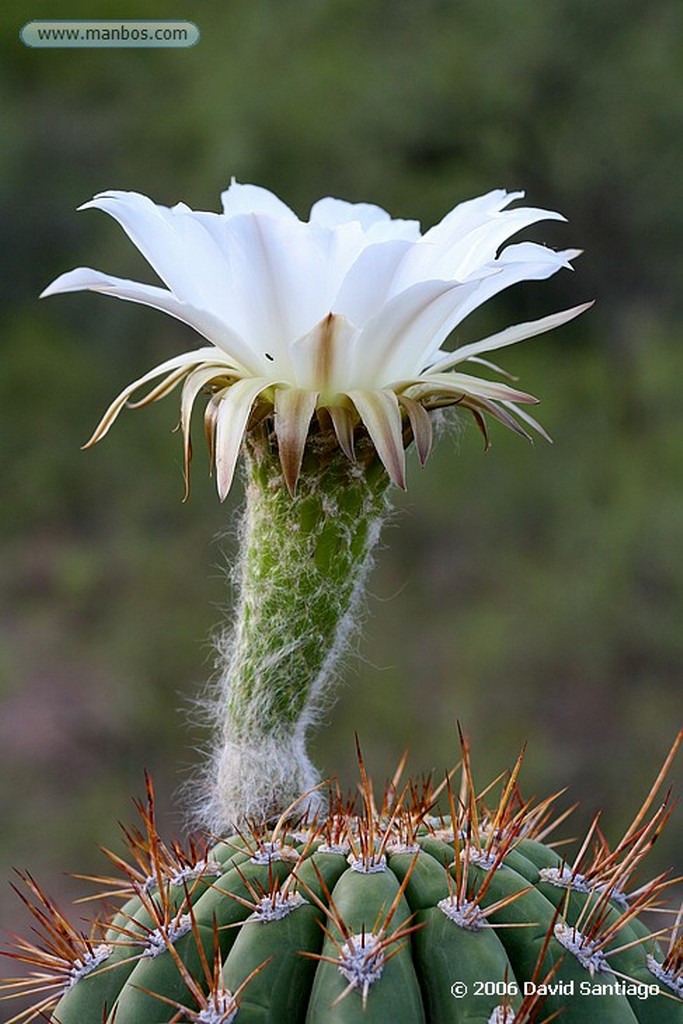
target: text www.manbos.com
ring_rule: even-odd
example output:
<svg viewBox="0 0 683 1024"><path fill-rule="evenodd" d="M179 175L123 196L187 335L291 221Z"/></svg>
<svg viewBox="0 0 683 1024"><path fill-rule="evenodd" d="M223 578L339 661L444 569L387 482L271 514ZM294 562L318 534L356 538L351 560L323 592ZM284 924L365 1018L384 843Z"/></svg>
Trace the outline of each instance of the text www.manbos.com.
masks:
<svg viewBox="0 0 683 1024"><path fill-rule="evenodd" d="M191 21L57 21L37 20L24 25L19 34L23 43L30 47L186 47L196 45L200 35L198 27Z"/></svg>

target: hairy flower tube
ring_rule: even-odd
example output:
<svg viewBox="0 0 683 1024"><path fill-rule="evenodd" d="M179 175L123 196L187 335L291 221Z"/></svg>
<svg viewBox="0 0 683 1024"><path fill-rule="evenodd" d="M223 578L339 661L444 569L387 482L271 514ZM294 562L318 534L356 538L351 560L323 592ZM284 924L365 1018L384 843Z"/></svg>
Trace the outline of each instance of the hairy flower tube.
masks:
<svg viewBox="0 0 683 1024"><path fill-rule="evenodd" d="M223 213L194 212L183 203L166 209L137 192L104 191L80 209L101 209L115 217L167 287L124 280L84 267L59 276L42 294L90 290L161 309L191 326L211 344L172 357L125 388L108 409L88 444L103 438L125 404L140 406L165 396L182 381L181 414L187 482L191 455L190 418L197 395L208 391L205 425L221 500L230 489L245 433L253 422L272 414L283 478L293 496L313 417L330 427L342 452L353 462L358 427L368 436L393 483L405 487L405 441L414 439L421 463L427 459L433 438L429 409L455 404L470 411L486 436L485 414L527 437L527 426L547 437L538 423L518 406L536 403L536 398L507 384L460 372L463 362L498 369L481 356L556 327L585 311L587 304L512 327L449 352L442 347L451 332L479 305L516 282L550 277L580 253L577 249L557 252L537 243L523 242L501 247L514 234L541 220L563 220L559 213L521 206L509 208L524 193L497 190L459 205L422 235L418 222L393 219L380 207L324 197L313 205L306 223L268 189L233 182L223 194ZM137 391L161 377L144 397L131 401Z"/></svg>
<svg viewBox="0 0 683 1024"><path fill-rule="evenodd" d="M508 384L461 371L462 364L502 373L486 354L564 324L587 308L587 303L447 351L447 337L468 314L507 286L526 280L547 278L570 263L578 250L556 252L532 241L503 245L513 234L543 219L562 219L558 213L511 204L523 195L498 190L457 206L424 235L415 221L395 220L377 206L325 198L315 203L306 223L267 189L233 182L223 196L223 214L198 213L181 204L167 209L136 193L104 192L86 205L112 214L167 286L141 284L82 267L61 276L42 294L91 290L159 308L195 328L209 344L170 358L124 389L105 414L88 444L102 438L125 405L140 406L161 398L182 382L180 422L184 438L186 485L189 477L191 413L199 394L206 393L205 427L221 499L228 494L240 454L244 454L246 497L235 576L238 590L236 617L219 641L220 680L206 703L217 736L200 781L196 817L215 832L250 821L267 821L304 796L300 811L319 809L318 774L306 753L307 734L325 706L337 665L354 627L354 615L387 509L389 483L405 487L405 449L412 441L423 464L432 446L432 410L452 405L468 409L486 438L488 415L528 438L528 428L548 436L524 407L537 400Z"/></svg>

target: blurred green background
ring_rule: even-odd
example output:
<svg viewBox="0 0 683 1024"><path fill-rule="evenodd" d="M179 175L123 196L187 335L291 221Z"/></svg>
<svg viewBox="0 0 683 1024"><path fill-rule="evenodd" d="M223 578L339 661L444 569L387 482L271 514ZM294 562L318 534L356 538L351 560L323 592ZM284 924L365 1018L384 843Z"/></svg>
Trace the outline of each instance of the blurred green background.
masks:
<svg viewBox="0 0 683 1024"><path fill-rule="evenodd" d="M683 457L679 388L683 369L683 7L678 0L379 0L259 0L51 3L12 1L2 11L0 197L2 220L0 679L0 875L9 878L11 866L30 868L59 899L85 891L61 872L103 867L95 844L117 845L117 820L132 821L130 797L143 791L143 768L154 774L165 835L183 831L179 792L206 739L192 706L214 669L210 635L230 614L229 567L234 560L239 487L225 506L218 504L198 436L191 502L182 505L181 455L174 399L122 418L111 436L93 451L78 451L109 401L135 375L199 341L190 330L153 311L87 294L38 302L37 295L57 274L80 264L147 281L154 275L110 218L74 209L100 189L134 189L163 202L215 210L230 176L268 186L304 215L321 194L374 202L428 226L459 201L495 187L524 188L531 204L562 210L570 223L542 225L526 237L585 249L574 273L507 291L458 331L458 343L595 297L595 309L574 324L508 352L503 363L543 400L539 416L557 443L530 446L495 425L488 455L469 420L446 435L424 471L412 461L409 490L384 535L366 604L364 628L347 663L340 699L313 744L321 770L352 784L356 729L372 772L383 781L407 744L413 769L441 773L457 759L456 718L471 735L477 776L488 782L529 741L524 791L544 795L565 785L580 803L574 833L604 805L603 829L615 841L640 803L681 722ZM35 18L192 18L201 30L201 42L190 50L28 50L17 39L21 24ZM6 884L1 885L0 924L26 933L26 919ZM681 862L674 827L655 853L652 871Z"/></svg>

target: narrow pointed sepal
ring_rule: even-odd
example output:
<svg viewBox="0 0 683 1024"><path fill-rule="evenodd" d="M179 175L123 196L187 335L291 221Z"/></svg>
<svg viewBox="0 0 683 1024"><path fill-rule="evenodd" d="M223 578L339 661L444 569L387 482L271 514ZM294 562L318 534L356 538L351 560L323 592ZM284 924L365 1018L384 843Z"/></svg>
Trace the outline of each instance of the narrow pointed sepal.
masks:
<svg viewBox="0 0 683 1024"><path fill-rule="evenodd" d="M429 373L411 381L401 382L410 392L409 397L422 401L433 398L446 398L451 395L456 403L460 402L461 396L479 398L495 401L506 401L515 403L538 404L538 399L532 395L502 383L488 380L457 372Z"/></svg>
<svg viewBox="0 0 683 1024"><path fill-rule="evenodd" d="M553 444L553 439L538 421L525 410L506 402L502 402L501 404L530 426L548 443Z"/></svg>
<svg viewBox="0 0 683 1024"><path fill-rule="evenodd" d="M433 432L431 419L429 414L421 404L405 396L401 395L398 400L400 405L405 411L409 419L420 465L424 466L430 454L433 440Z"/></svg>
<svg viewBox="0 0 683 1024"><path fill-rule="evenodd" d="M131 397L139 388L158 377L167 374L166 379L156 386L145 398L134 404L146 404L168 394L180 381L187 374L205 359L208 349L200 349L170 358L149 371L126 387L109 406L90 438L82 447L88 449L104 437L124 407L129 404Z"/></svg>
<svg viewBox="0 0 683 1024"><path fill-rule="evenodd" d="M330 416L335 434L340 447L346 456L351 462L355 462L354 437L354 420L350 409L343 406L330 406L327 410Z"/></svg>
<svg viewBox="0 0 683 1024"><path fill-rule="evenodd" d="M236 382L214 397L219 400L216 407L215 430L215 460L218 492L220 500L224 500L230 489L246 428L253 405L260 394L275 382L264 378L246 378Z"/></svg>
<svg viewBox="0 0 683 1024"><path fill-rule="evenodd" d="M181 394L180 423L183 438L184 470L185 491L184 500L189 497L190 487L190 466L192 454L190 423L194 403L199 393L220 375L220 369L214 366L199 367L190 372L186 377ZM213 459L213 434L209 445L211 461Z"/></svg>
<svg viewBox="0 0 683 1024"><path fill-rule="evenodd" d="M304 449L310 425L315 409L318 396L317 392L288 388L278 388L275 392L274 408L275 412L275 432L277 437L279 457L286 485L291 496L294 497L303 459Z"/></svg>
<svg viewBox="0 0 683 1024"><path fill-rule="evenodd" d="M512 431L531 443L533 442L532 437L502 405L482 398L474 398L468 397L461 403L463 407L467 408L474 412L477 410L484 411ZM515 412L520 411L515 408ZM487 439L487 448L489 447Z"/></svg>
<svg viewBox="0 0 683 1024"><path fill-rule="evenodd" d="M592 307L594 302L590 301L545 317L513 326L479 341L459 347L450 355L429 367L429 373L441 372L473 357L505 347L547 332L567 323Z"/></svg>
<svg viewBox="0 0 683 1024"><path fill-rule="evenodd" d="M355 406L364 425L391 480L402 489L406 490L405 471L405 452L403 446L401 414L396 394L389 389L375 390L362 389L348 392L348 397Z"/></svg>

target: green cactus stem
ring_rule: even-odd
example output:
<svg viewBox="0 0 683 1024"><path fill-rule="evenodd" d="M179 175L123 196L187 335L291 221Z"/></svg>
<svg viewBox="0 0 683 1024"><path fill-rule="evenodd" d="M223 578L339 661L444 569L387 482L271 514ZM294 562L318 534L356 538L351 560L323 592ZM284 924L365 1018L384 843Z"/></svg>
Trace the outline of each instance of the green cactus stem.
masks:
<svg viewBox="0 0 683 1024"><path fill-rule="evenodd" d="M328 697L330 683L354 625L354 615L388 507L386 495L389 479L369 442L359 439L354 463L340 451L333 435L322 431L312 435L307 445L294 499L283 484L281 463L266 429L251 432L246 447L246 504L241 527L240 559L236 573L238 595L236 621L221 643L222 669L217 698L210 709L218 732L202 819L214 832L250 821L265 821L278 816L289 804L308 792L301 810L318 808L322 800L314 789L320 778L306 754L306 735Z"/></svg>

